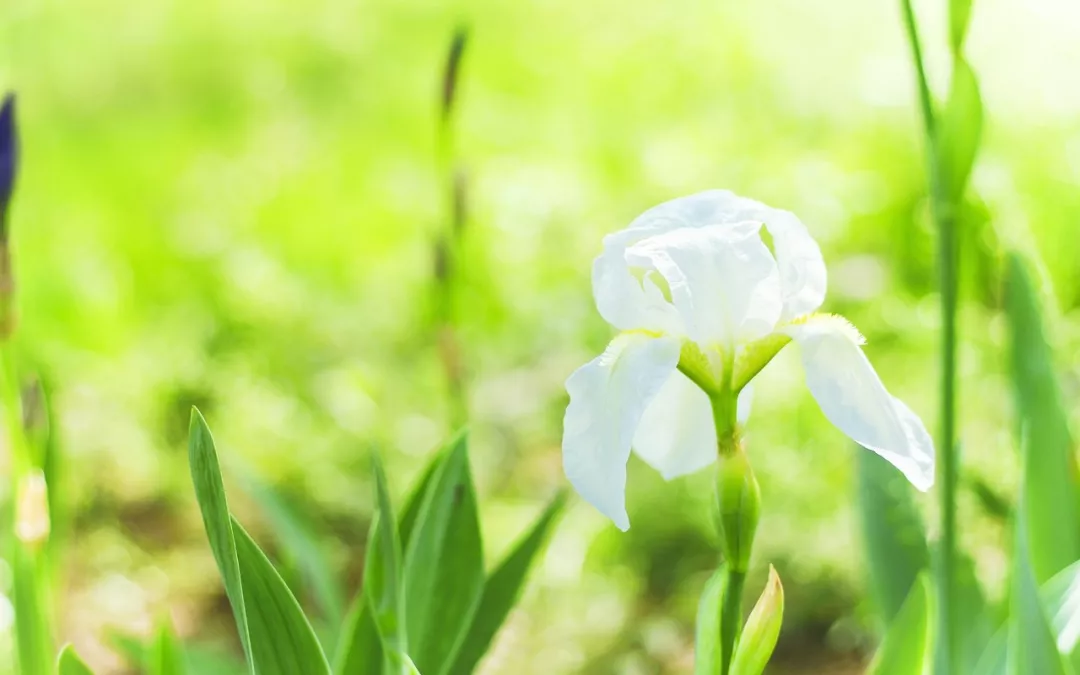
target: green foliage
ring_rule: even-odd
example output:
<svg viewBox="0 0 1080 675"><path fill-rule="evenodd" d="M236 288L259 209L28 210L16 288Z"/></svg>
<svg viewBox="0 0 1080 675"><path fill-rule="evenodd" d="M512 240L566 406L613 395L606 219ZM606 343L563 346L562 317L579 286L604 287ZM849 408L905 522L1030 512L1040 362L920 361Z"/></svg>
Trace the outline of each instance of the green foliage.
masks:
<svg viewBox="0 0 1080 675"><path fill-rule="evenodd" d="M407 643L404 586L401 576L402 568L402 554L397 522L391 503L385 473L378 454L373 454L372 459L377 495L378 515L371 532L365 564L364 581L364 592L385 652L392 659L408 653Z"/></svg>
<svg viewBox="0 0 1080 675"><path fill-rule="evenodd" d="M57 675L94 675L90 669L80 658L71 645L65 645L61 650L57 660L56 669Z"/></svg>
<svg viewBox="0 0 1080 675"><path fill-rule="evenodd" d="M950 44L954 53L959 53L962 48L969 24L972 4L972 0L949 0Z"/></svg>
<svg viewBox="0 0 1080 675"><path fill-rule="evenodd" d="M152 644L147 656L147 669L148 675L184 675L187 671L183 654L169 619L164 619L159 625Z"/></svg>
<svg viewBox="0 0 1080 675"><path fill-rule="evenodd" d="M483 655L487 652L495 635L520 597L529 571L543 548L567 501L567 494L564 490L554 498L519 542L487 577L479 604L468 632L458 651L453 667L449 671L450 675L467 675L473 672Z"/></svg>
<svg viewBox="0 0 1080 675"><path fill-rule="evenodd" d="M909 594L886 633L870 671L875 675L922 675L928 672L932 659L931 631L933 623L930 589L925 575L920 575L913 585Z"/></svg>
<svg viewBox="0 0 1080 675"><path fill-rule="evenodd" d="M1038 673L1042 675L1066 675L1067 671L1057 648L1046 611L1043 605L1034 569L1031 563L1029 541L1026 529L1027 520L1021 516L1017 521L1015 537L1014 564L1010 618L1008 660L1011 673Z"/></svg>
<svg viewBox="0 0 1080 675"><path fill-rule="evenodd" d="M481 597L484 581L483 556L475 494L469 469L466 436L461 433L451 444L447 458L434 477L409 538L404 561L404 577L409 651L419 669L427 675L440 675L450 668L457 650L464 639Z"/></svg>
<svg viewBox="0 0 1080 675"><path fill-rule="evenodd" d="M1012 254L1007 257L1005 284L1005 309L1008 320L1010 359L1016 407L1020 425L1024 484L1022 514L1028 538L1032 570L1038 583L1042 583L1080 557L1080 491L1073 443L1068 425L1068 414L1062 404L1052 352L1044 333L1044 323L1035 291L1025 265L1018 255Z"/></svg>
<svg viewBox="0 0 1080 675"><path fill-rule="evenodd" d="M983 121L983 107L977 79L970 66L961 58L957 58L954 64L951 87L947 102L939 120L939 163L944 193L952 208L958 211L975 161L981 137Z"/></svg>
<svg viewBox="0 0 1080 675"><path fill-rule="evenodd" d="M858 504L861 528L870 579L870 590L876 602L879 612L886 624L890 624L907 599L916 580L929 566L929 551L922 519L914 502L911 485L901 473L877 454L858 447L856 452Z"/></svg>
<svg viewBox="0 0 1080 675"><path fill-rule="evenodd" d="M707 582L698 604L695 638L695 675L714 675L723 671L724 659L721 636L723 599L728 576L726 568L722 567L715 571Z"/></svg>
<svg viewBox="0 0 1080 675"><path fill-rule="evenodd" d="M301 672L312 675L331 671L311 627L291 592L265 555L229 512L212 437L201 415L193 410L189 455L195 491L208 537L232 606L241 637L248 652L249 668L257 675L287 675Z"/></svg>

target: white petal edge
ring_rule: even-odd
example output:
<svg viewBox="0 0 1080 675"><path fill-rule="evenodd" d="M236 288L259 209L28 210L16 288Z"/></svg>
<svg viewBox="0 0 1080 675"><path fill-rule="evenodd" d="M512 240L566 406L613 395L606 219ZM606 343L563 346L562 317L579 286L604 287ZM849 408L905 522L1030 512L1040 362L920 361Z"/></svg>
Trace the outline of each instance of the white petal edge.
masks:
<svg viewBox="0 0 1080 675"><path fill-rule="evenodd" d="M635 453L668 480L700 470L714 461L718 452L717 441L711 405L707 395L681 372L676 372L663 386L645 412L633 440Z"/></svg>
<svg viewBox="0 0 1080 675"><path fill-rule="evenodd" d="M579 494L624 531L629 528L629 519L625 508L626 464L629 458L632 440L645 410L676 370L680 352L680 343L677 339L651 336L643 333L625 333L613 339L603 354L581 367L568 378L566 387L571 399L564 416L563 463L566 475Z"/></svg>
<svg viewBox="0 0 1080 675"><path fill-rule="evenodd" d="M781 329L800 345L807 385L826 418L855 441L880 455L902 472L917 489L927 491L934 482L934 450L932 441L921 420L904 404L889 394L860 347L862 337L846 320L833 316L822 316L797 324L790 324Z"/></svg>
<svg viewBox="0 0 1080 675"><path fill-rule="evenodd" d="M789 211L773 208L752 199L739 196L729 190L709 190L665 202L650 209L634 220L627 230L640 231L642 238L684 227L705 227L718 224L729 225L752 221L764 224L773 240L773 248L780 274L784 308L781 319L786 321L815 311L824 302L827 286L827 273L819 246L799 218ZM623 246L629 245L635 241L631 237Z"/></svg>
<svg viewBox="0 0 1080 675"><path fill-rule="evenodd" d="M660 274L670 290L670 299L678 311L689 338L701 344L717 343L729 345L758 338L771 333L781 315L783 304L778 268L772 255L759 236L760 223L747 221L737 224L680 228L646 238L626 248L625 258L630 267L641 270L647 281L652 273Z"/></svg>

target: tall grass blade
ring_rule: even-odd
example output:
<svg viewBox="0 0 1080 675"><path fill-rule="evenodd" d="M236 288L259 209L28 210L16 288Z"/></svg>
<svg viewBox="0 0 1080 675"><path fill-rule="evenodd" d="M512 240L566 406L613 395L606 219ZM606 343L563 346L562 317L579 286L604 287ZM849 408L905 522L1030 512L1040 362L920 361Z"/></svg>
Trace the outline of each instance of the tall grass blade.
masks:
<svg viewBox="0 0 1080 675"><path fill-rule="evenodd" d="M407 646L405 602L402 580L402 554L397 523L389 494L385 473L378 454L373 452L372 461L377 497L377 519L369 541L364 574L364 591L386 654L407 654Z"/></svg>
<svg viewBox="0 0 1080 675"><path fill-rule="evenodd" d="M1040 595L1039 587L1031 560L1026 517L1017 518L1014 548L1014 564L1009 631L1008 663L1011 673L1037 673L1041 675L1066 675L1068 671L1057 648L1055 637L1051 630L1048 616Z"/></svg>
<svg viewBox="0 0 1080 675"><path fill-rule="evenodd" d="M1080 489L1077 484L1077 467L1067 413L1062 403L1052 351L1046 340L1042 315L1037 297L1025 264L1016 254L1010 254L1006 262L1005 291L1005 308L1009 326L1012 379L1022 438L1024 473L1023 504L1018 511L1025 520L1031 568L1037 583L1043 583L1080 557Z"/></svg>
<svg viewBox="0 0 1080 675"><path fill-rule="evenodd" d="M957 209L962 200L976 157L982 133L983 121L983 104L975 74L965 60L957 58L954 64L950 93L939 121L939 143L941 179L945 195L953 209Z"/></svg>
<svg viewBox="0 0 1080 675"><path fill-rule="evenodd" d="M74 650L72 646L69 644L63 647L59 654L56 665L56 671L58 675L93 675L92 671L82 660Z"/></svg>
<svg viewBox="0 0 1080 675"><path fill-rule="evenodd" d="M928 671L932 658L931 632L933 623L930 589L925 575L921 575L912 586L909 595L887 631L869 672L875 675L922 675Z"/></svg>
<svg viewBox="0 0 1080 675"><path fill-rule="evenodd" d="M406 598L406 620L410 655L418 668L428 675L441 675L451 668L479 603L484 583L483 556L475 493L469 468L466 435L460 435L453 444L445 461L433 480L419 513L407 547L404 566L404 582Z"/></svg>
<svg viewBox="0 0 1080 675"><path fill-rule="evenodd" d="M183 653L170 621L166 617L159 625L152 644L147 656L147 669L148 675L185 675L187 671Z"/></svg>
<svg viewBox="0 0 1080 675"><path fill-rule="evenodd" d="M566 504L567 494L561 491L546 508L527 533L487 578L480 601L467 635L450 670L450 675L468 675L473 672L520 597L529 571L537 557L541 553L553 527Z"/></svg>

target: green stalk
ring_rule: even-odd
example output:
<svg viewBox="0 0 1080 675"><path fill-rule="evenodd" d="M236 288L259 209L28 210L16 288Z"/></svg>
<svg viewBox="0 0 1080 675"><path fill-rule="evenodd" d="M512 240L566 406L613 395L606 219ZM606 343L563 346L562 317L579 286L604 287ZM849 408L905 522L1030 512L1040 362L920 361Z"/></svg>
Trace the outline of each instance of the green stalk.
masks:
<svg viewBox="0 0 1080 675"><path fill-rule="evenodd" d="M939 628L941 659L946 674L954 672L956 663L955 632L955 563L957 546L956 537L956 495L958 479L958 450L955 437L958 282L959 261L955 211L943 184L938 127L926 74L919 35L911 0L901 0L907 34L916 68L920 106L926 145L931 214L938 232L938 265L941 299L942 343L941 360L940 435L938 445L938 465L941 529L940 559L938 567L940 624Z"/></svg>

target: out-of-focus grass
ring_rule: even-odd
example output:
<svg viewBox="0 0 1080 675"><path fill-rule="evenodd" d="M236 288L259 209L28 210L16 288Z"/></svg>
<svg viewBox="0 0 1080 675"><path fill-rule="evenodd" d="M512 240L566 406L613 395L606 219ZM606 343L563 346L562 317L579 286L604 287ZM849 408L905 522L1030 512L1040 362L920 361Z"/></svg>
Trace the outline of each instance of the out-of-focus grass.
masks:
<svg viewBox="0 0 1080 675"><path fill-rule="evenodd" d="M324 524L329 558L356 580L370 501L366 449L380 442L395 489L404 489L447 430L441 371L431 344L431 243L444 209L434 160L439 67L451 29L464 17L473 30L462 76L457 143L471 180L461 331L472 373L473 452L489 559L501 554L562 480L558 447L565 375L602 348L610 333L592 308L588 270L601 238L659 200L710 187L727 187L799 213L823 245L830 271L829 309L848 315L869 338L868 353L891 390L933 425L937 312L912 83L897 10L891 3L703 3L683 0L642 7L613 2L216 2L7 0L0 11L0 86L19 90L26 161L12 218L21 310L20 349L28 360L48 365L75 494L62 638L73 638L87 660L105 666L112 658L97 645L106 625L145 631L167 605L181 634L197 639L227 633L229 624L183 468L187 411L194 402L211 416L224 454L237 454ZM969 51L981 75L988 112L986 144L973 182L991 224L968 223L961 327L961 432L967 469L1008 495L1016 484L998 292L997 241L1029 242L1045 259L1045 277L1065 314L1054 325L1067 397L1080 390L1080 266L1074 244L1080 211L1080 89L1068 86L1080 60L1074 4L989 0L976 9ZM707 474L666 484L634 459L630 474L631 532L622 536L582 504L564 518L544 564L494 658L491 672L675 672L689 664L694 601L713 562ZM779 653L858 652L868 639L861 617L863 573L854 544L850 445L826 423L803 388L795 354L784 354L762 376L748 438L765 501L756 560L776 562L788 592L788 617ZM998 528L962 493L960 528L985 581L999 588L1005 573ZM246 522L258 523L254 504L238 502ZM10 629L0 634L0 653L11 651Z"/></svg>

